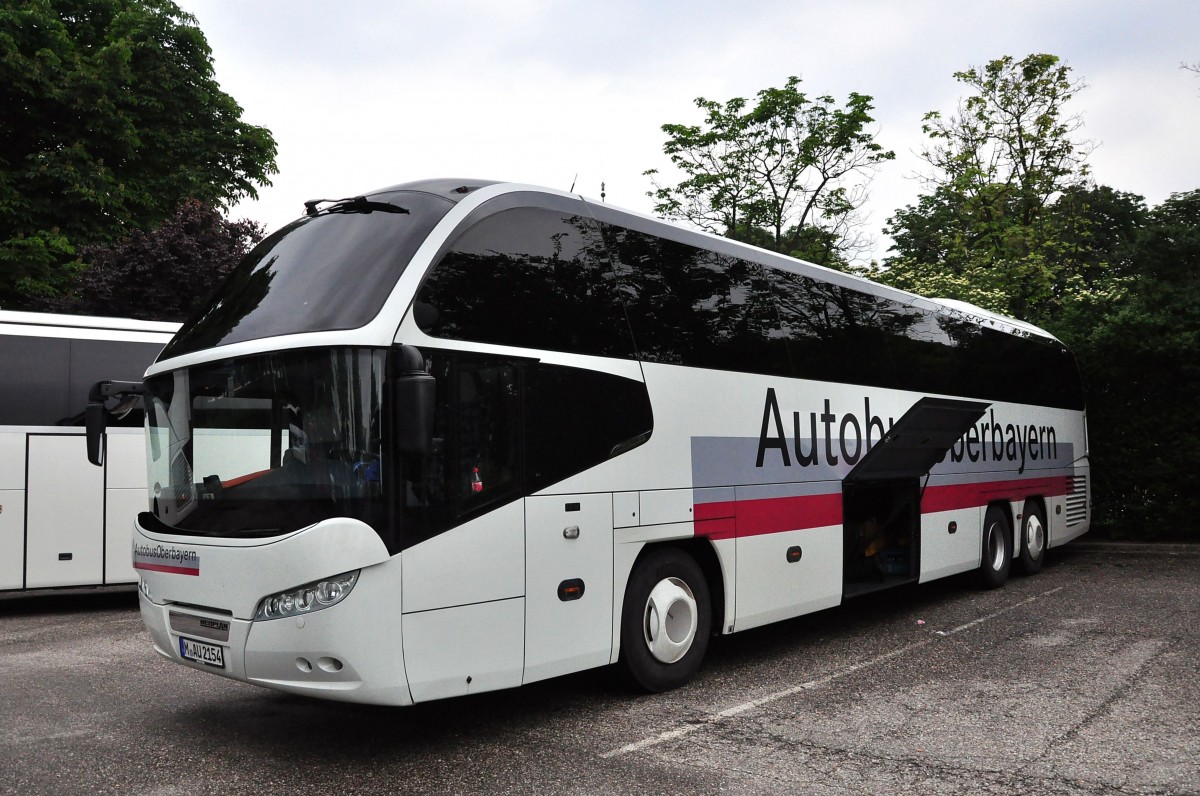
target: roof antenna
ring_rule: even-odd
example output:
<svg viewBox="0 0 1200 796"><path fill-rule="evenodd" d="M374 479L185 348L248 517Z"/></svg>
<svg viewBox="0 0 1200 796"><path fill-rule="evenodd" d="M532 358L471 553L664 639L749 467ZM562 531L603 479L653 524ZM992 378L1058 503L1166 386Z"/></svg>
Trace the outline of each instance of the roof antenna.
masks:
<svg viewBox="0 0 1200 796"><path fill-rule="evenodd" d="M577 172L575 176L573 179L571 186L569 190L569 193L573 193L575 189L576 182L578 177L578 173Z"/></svg>

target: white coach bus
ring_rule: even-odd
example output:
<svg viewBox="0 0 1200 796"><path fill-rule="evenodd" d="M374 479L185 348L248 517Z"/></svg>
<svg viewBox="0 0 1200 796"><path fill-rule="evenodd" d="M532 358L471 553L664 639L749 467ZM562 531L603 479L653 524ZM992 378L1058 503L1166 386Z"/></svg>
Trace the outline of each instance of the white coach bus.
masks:
<svg viewBox="0 0 1200 796"><path fill-rule="evenodd" d="M86 465L84 415L91 385L105 376L138 380L180 325L109 318L0 311L0 482L0 591L136 583L129 555L132 521L147 504L142 410L134 409L115 421L109 443L111 456L103 471Z"/></svg>
<svg viewBox="0 0 1200 796"><path fill-rule="evenodd" d="M648 691L677 687L696 673L711 634L728 634L830 607L868 591L976 570L987 586L1003 585L1012 566L1036 573L1046 552L1089 529L1088 464L1083 397L1074 358L1060 342L1037 328L964 305L934 301L561 192L511 184L427 180L344 200L309 202L307 215L263 241L232 274L206 311L182 328L145 375L150 507L137 519L132 560L141 577L141 612L159 655L191 667L283 691L341 700L399 705L501 688L619 662Z"/></svg>

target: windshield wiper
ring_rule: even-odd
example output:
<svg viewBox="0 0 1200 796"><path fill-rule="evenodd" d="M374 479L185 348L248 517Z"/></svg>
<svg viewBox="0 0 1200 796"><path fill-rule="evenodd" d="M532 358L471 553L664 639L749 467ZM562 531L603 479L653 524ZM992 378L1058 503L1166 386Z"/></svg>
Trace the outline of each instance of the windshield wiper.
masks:
<svg viewBox="0 0 1200 796"><path fill-rule="evenodd" d="M304 202L307 216L316 216L321 213L368 213L376 211L392 213L407 214L411 213L408 209L388 203L368 200L364 195L340 199L323 199L311 200ZM333 203L329 206L322 208L318 206L324 203Z"/></svg>

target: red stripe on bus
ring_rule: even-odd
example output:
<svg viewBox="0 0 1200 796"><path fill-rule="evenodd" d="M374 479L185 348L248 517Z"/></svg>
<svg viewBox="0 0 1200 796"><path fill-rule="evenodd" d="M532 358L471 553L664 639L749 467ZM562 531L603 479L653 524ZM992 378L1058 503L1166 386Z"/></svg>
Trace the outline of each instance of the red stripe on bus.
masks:
<svg viewBox="0 0 1200 796"><path fill-rule="evenodd" d="M176 574L199 576L199 568L191 568L165 565L142 563L135 562L133 568L137 569Z"/></svg>
<svg viewBox="0 0 1200 796"><path fill-rule="evenodd" d="M735 510L737 503L734 501L721 501L719 502L698 503L694 505L694 517L697 522L707 520L733 518L735 515Z"/></svg>
<svg viewBox="0 0 1200 796"><path fill-rule="evenodd" d="M995 482L984 482L928 487L925 492L922 501L922 513L929 513L985 506L994 500L1023 500L1032 496L1057 497L1072 493L1073 485L1070 475L1040 478Z"/></svg>
<svg viewBox="0 0 1200 796"><path fill-rule="evenodd" d="M695 536L719 540L839 525L843 522L841 493L734 501L722 501L694 504ZM1022 500L1033 496L1052 497L1070 494L1074 489L1071 476L1052 476L1042 478L1002 481L993 481L929 487L925 490L922 501L922 513L926 513L982 507L995 500Z"/></svg>
<svg viewBox="0 0 1200 796"><path fill-rule="evenodd" d="M821 495L785 497L732 502L699 504L695 506L694 515L697 521L696 534L715 540L768 534L842 524L842 494L823 494Z"/></svg>
<svg viewBox="0 0 1200 796"><path fill-rule="evenodd" d="M735 521L731 516L721 518L696 521L694 533L698 537L704 537L714 541L719 540L732 539L736 537L736 528Z"/></svg>

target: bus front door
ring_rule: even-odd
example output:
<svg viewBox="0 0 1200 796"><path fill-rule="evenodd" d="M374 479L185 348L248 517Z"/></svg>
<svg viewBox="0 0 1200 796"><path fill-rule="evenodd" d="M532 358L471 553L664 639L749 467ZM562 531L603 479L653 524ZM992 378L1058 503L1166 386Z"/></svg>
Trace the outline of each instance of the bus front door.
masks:
<svg viewBox="0 0 1200 796"><path fill-rule="evenodd" d="M523 683L608 664L612 646L613 574L613 513L611 493L532 497L526 499L526 605L525 660Z"/></svg>

